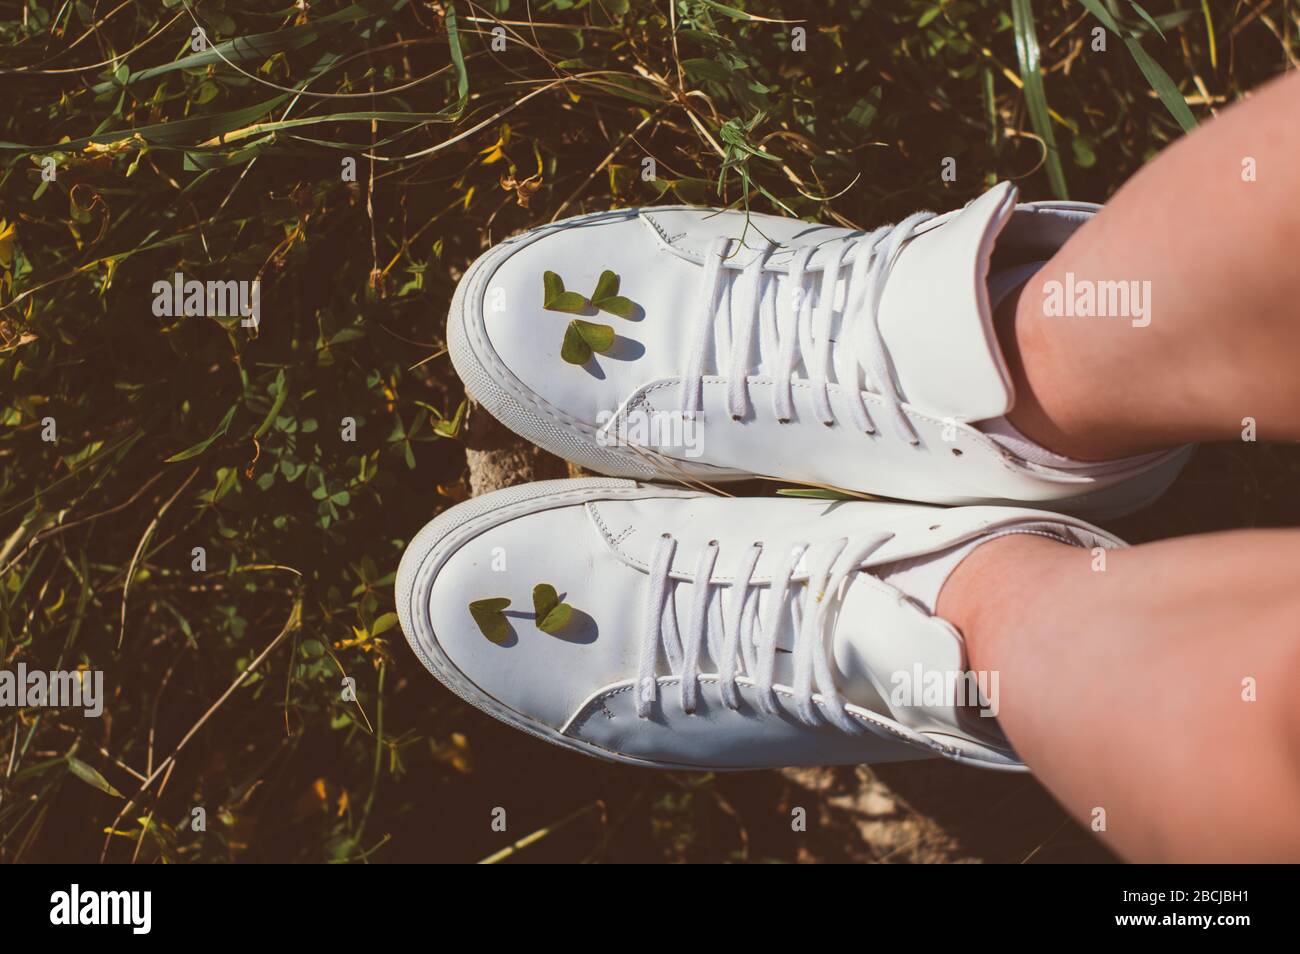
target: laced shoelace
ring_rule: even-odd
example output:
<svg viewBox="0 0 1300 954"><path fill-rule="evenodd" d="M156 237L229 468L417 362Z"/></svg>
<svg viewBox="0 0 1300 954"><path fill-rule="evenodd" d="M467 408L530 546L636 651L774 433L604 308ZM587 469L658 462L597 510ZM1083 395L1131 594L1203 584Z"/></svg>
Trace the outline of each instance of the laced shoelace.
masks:
<svg viewBox="0 0 1300 954"><path fill-rule="evenodd" d="M793 420L793 392L796 369L802 359L820 422L830 427L835 421L830 401L831 371L847 396L854 426L871 435L876 429L862 396L863 386L881 396L899 436L913 445L920 440L905 412L890 369L887 350L878 325L879 308L888 272L904 243L936 213L918 212L893 225L886 225L862 236L826 246L828 258L817 267L809 267L816 248L803 246L792 256L782 291L777 290L779 272L765 270L765 263L776 247L769 242L741 269L727 264L731 239L716 238L706 252L696 339L692 345L682 383L681 411L688 416L700 412L705 364L712 335L716 369L728 377L727 411L738 420L750 412L748 368L756 328L760 352L776 383L772 411L782 424ZM831 349L837 285L845 268L848 272L840 329L849 338Z"/></svg>
<svg viewBox="0 0 1300 954"><path fill-rule="evenodd" d="M679 583L670 573L678 541L665 533L655 543L649 570L636 690L637 714L647 719L658 696L657 671L661 648L672 673L680 675L681 707L689 714L696 710L701 661L705 644L717 666L722 702L734 711L740 704L738 679L746 675L753 680L761 707L770 715L779 711L775 691L776 642L783 613L789 613L794 634L792 690L799 719L812 727L822 722L813 692L820 693L827 720L848 732L858 730L835 686L827 651L829 613L843 585L865 560L894 535L882 532L851 546L847 537L816 546L795 545L767 584L752 580L764 544L754 542L739 558L736 575L729 584L710 581L719 556L719 544L713 540L702 549L695 568L689 611L683 632L677 625L676 592ZM764 612L759 620L759 590L769 584L771 589ZM802 560L807 568L806 579L795 575ZM722 591L730 591L725 611L722 605Z"/></svg>

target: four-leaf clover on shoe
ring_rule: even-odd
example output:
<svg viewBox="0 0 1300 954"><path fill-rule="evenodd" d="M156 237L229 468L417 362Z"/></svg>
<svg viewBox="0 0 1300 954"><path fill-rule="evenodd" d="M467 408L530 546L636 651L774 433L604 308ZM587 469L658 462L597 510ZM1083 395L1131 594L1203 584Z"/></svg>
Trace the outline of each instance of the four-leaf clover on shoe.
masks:
<svg viewBox="0 0 1300 954"><path fill-rule="evenodd" d="M632 319L639 307L629 299L619 294L620 276L609 270L604 270L599 277L596 288L590 300L575 292L566 290L561 276L551 270L543 273L544 294L543 305L544 309L574 314L585 314L590 306L626 319ZM566 328L560 355L568 363L582 365L591 359L593 352L605 353L613 347L616 336L613 326L574 318Z"/></svg>
<svg viewBox="0 0 1300 954"><path fill-rule="evenodd" d="M510 641L512 629L504 611L512 604L509 598L497 597L477 600L468 604L469 612L483 635L496 645L504 645ZM569 604L562 602L554 586L548 583L540 583L533 588L533 600L536 626L542 631L554 635L562 631L571 620L574 610Z"/></svg>

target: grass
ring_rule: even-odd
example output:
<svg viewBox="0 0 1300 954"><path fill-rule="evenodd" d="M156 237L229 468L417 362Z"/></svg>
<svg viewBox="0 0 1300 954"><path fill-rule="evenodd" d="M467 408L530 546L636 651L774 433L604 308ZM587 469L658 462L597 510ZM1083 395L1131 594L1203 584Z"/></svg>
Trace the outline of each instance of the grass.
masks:
<svg viewBox="0 0 1300 954"><path fill-rule="evenodd" d="M850 800L863 779L846 768L815 791L801 775L680 776L602 766L509 731L440 690L406 648L393 614L392 579L405 540L430 516L466 496L462 392L445 356L443 317L457 277L483 247L525 227L586 210L668 201L735 205L863 227L965 202L999 179L1016 179L1027 197L1103 198L1183 131L1297 61L1297 7L1288 2L1146 4L983 0L795 3L619 0L470 3L330 0L269 10L221 0L144 3L8 2L0 15L0 71L7 96L0 137L0 667L103 669L109 697L102 720L59 709L0 710L0 860L213 861L919 859L924 843L882 852L864 840ZM1298 522L1300 460L1286 448L1207 448L1161 506L1117 528L1137 539L1228 526ZM982 781L980 810L928 805L978 857L1038 860L1098 853L1029 780ZM154 284L178 273L195 280L260 280L262 319L255 330L232 318L156 317ZM807 804L821 834L792 837L787 818ZM496 806L509 810L509 835L488 828ZM884 770L896 792L919 776ZM197 24L212 42L195 50ZM1102 23L1108 49L1092 48Z"/></svg>

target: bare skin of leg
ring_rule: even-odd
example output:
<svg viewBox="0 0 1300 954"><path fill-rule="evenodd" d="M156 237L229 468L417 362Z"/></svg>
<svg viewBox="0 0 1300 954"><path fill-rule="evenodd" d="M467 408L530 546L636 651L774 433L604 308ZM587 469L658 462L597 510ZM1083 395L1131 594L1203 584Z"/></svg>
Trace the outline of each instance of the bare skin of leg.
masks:
<svg viewBox="0 0 1300 954"><path fill-rule="evenodd" d="M1103 460L1197 441L1241 438L1244 417L1256 419L1259 440L1300 441L1300 375L1295 372L1300 350L1300 172L1299 73L1270 83L1175 144L1130 179L1098 215L1077 232L999 313L999 331L1018 394L1010 419L1023 432L1052 451L1082 460ZM1151 281L1151 322L1135 328L1129 319L1045 316L1045 282L1064 281L1068 271L1077 281ZM1243 181L1243 161L1254 159L1257 181Z"/></svg>
<svg viewBox="0 0 1300 954"><path fill-rule="evenodd" d="M1094 553L1026 534L997 539L972 551L949 577L938 599L938 613L962 629L973 669L1000 672L999 720L1013 744L1047 787L1088 827L1104 811L1104 838L1126 858L1145 861L1300 860L1300 609L1294 569L1300 562L1300 530L1255 530L1164 541L1108 553L1104 572L1094 569ZM996 324L1018 394L1010 419L1021 431L1052 451L1083 460L1104 460L1195 441L1241 439L1244 417L1256 420L1259 440L1300 441L1300 270L1294 265L1300 241L1299 74L1275 81L1178 143L1141 171L999 311ZM1151 322L1143 328L1126 319L1048 316L1044 311L1046 282L1065 282L1068 272L1078 281L1151 281ZM1257 180L1243 181L1243 163L1254 159Z"/></svg>
<svg viewBox="0 0 1300 954"><path fill-rule="evenodd" d="M1300 858L1300 635L1300 589L1295 586L1295 567L1300 564L1300 529L1239 531L1162 541L1106 553L1105 570L1097 571L1093 552L1036 536L1016 535L993 540L971 552L946 581L936 609L965 635L971 669L999 672L999 723L1028 766L1074 816L1091 828L1098 809L1105 811L1103 839L1130 861L1295 861Z"/></svg>

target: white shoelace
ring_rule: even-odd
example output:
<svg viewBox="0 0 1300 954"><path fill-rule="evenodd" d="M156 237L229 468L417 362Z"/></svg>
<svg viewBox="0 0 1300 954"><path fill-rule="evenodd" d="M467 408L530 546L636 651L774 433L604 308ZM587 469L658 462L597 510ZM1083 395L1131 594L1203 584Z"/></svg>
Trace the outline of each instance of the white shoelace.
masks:
<svg viewBox="0 0 1300 954"><path fill-rule="evenodd" d="M738 677L752 678L763 710L774 715L778 708L773 684L781 613L790 612L794 635L792 686L799 719L812 727L821 723L813 691L819 692L828 720L846 731L858 730L835 686L827 651L829 610L838 601L842 587L868 557L893 536L881 532L852 547L847 537L814 547L804 544L795 546L767 584L752 580L764 544L753 543L740 558L735 576L729 584L710 581L720 551L716 540L703 547L695 567L691 605L683 633L677 625L676 592L679 581L670 574L678 542L668 533L656 541L650 564L636 691L638 716L648 718L658 694L657 667L662 647L672 673L680 675L681 706L690 715L696 708L701 659L705 643L718 667L717 675L724 704L733 710L739 708ZM758 593L765 584L771 587L763 619L758 619ZM806 555L807 572L796 577L796 571ZM724 611L722 591L730 592Z"/></svg>
<svg viewBox="0 0 1300 954"><path fill-rule="evenodd" d="M886 225L867 234L827 246L829 256L819 267L809 268L815 247L800 248L791 259L782 295L777 293L778 273L764 268L775 247L769 243L742 269L726 263L731 239L716 238L706 253L697 329L682 383L681 411L692 416L701 410L705 363L712 332L716 369L728 377L727 409L733 418L743 418L750 409L748 376L751 346L757 325L760 353L775 383L773 410L778 421L787 423L793 419L793 391L796 367L802 358L820 421L829 427L835 423L829 396L831 370L836 382L847 395L854 426L870 434L876 429L861 395L864 386L882 397L900 437L914 445L919 439L902 407L877 319L887 274L901 248L918 226L936 214L920 211L893 225ZM848 269L840 328L847 341L833 342L830 336L835 312L835 294L843 269Z"/></svg>

